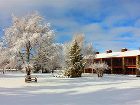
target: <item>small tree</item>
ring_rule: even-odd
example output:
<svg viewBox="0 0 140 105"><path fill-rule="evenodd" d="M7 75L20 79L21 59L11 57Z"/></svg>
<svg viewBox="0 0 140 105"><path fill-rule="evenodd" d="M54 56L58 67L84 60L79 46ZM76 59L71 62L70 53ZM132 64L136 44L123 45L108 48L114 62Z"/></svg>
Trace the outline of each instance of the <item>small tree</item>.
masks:
<svg viewBox="0 0 140 105"><path fill-rule="evenodd" d="M94 62L95 56L96 58L95 49L93 47L92 43L85 43L85 39L84 41L85 37L86 36L82 33L78 33L80 34L75 34L75 37L74 35L73 40L76 40L81 49L81 53L83 54L83 58L85 62L85 68L83 69L89 68L91 64L95 63Z"/></svg>
<svg viewBox="0 0 140 105"><path fill-rule="evenodd" d="M90 67L94 62L94 60L96 56L95 51L92 45L93 44L88 43L90 44L86 44L83 49L84 60L86 61L85 69L87 68L91 68Z"/></svg>
<svg viewBox="0 0 140 105"><path fill-rule="evenodd" d="M108 65L106 63L102 63L98 62L100 63L95 63L90 66L96 71L96 72L98 76L99 77L103 77L104 71L104 70L108 69Z"/></svg>
<svg viewBox="0 0 140 105"><path fill-rule="evenodd" d="M74 40L70 48L69 53L69 57L66 61L67 66L68 65L64 73L65 76L72 77L72 78L75 77L81 77L82 72L84 68L83 57L81 53L81 50L77 42L75 41Z"/></svg>

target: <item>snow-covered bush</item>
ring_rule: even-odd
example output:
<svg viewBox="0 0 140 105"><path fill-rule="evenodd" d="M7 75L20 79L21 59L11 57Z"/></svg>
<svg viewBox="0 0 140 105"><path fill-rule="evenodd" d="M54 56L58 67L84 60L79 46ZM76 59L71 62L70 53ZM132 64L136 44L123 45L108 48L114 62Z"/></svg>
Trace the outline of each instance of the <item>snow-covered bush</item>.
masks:
<svg viewBox="0 0 140 105"><path fill-rule="evenodd" d="M99 77L103 77L104 71L104 70L108 69L108 65L105 63L104 63L98 62L100 63L95 63L91 65L91 68L95 70L98 76Z"/></svg>

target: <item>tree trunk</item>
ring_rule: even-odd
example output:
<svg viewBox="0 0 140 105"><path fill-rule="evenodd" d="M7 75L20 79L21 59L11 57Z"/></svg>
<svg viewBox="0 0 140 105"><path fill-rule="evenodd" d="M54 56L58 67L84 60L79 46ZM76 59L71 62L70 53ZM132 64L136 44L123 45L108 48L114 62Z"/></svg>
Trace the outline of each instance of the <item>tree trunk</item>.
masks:
<svg viewBox="0 0 140 105"><path fill-rule="evenodd" d="M31 69L28 65L28 67L26 67L26 72L28 80L29 79L31 79Z"/></svg>
<svg viewBox="0 0 140 105"><path fill-rule="evenodd" d="M31 45L29 40L28 43L26 45L26 58L28 65L30 62L30 57Z"/></svg>
<svg viewBox="0 0 140 105"><path fill-rule="evenodd" d="M30 63L30 57L31 45L29 40L28 43L26 45L26 60L28 61L26 61L28 65L26 68L26 72L28 77L31 78L30 75L31 77L31 69L29 65Z"/></svg>

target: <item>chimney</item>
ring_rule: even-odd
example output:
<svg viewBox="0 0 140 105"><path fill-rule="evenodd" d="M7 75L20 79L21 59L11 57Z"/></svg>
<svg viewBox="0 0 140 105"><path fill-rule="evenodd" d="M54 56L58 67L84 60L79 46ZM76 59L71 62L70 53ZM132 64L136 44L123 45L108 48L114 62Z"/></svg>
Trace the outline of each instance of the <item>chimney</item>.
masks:
<svg viewBox="0 0 140 105"><path fill-rule="evenodd" d="M99 54L99 52L96 52L96 54Z"/></svg>
<svg viewBox="0 0 140 105"><path fill-rule="evenodd" d="M128 49L126 48L122 48L121 51L122 52L128 51Z"/></svg>
<svg viewBox="0 0 140 105"><path fill-rule="evenodd" d="M106 53L112 53L112 50L107 50Z"/></svg>

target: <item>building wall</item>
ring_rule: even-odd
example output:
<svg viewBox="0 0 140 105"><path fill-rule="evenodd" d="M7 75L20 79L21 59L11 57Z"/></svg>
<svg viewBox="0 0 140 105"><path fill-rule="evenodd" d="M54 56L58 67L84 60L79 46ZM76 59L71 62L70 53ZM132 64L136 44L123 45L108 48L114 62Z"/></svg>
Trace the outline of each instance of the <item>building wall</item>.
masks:
<svg viewBox="0 0 140 105"><path fill-rule="evenodd" d="M105 73L112 74L128 74L135 75L136 73L137 68L140 68L140 55L136 56L126 57L124 57L107 58L101 58L94 60L97 62L105 62L109 65L110 69L105 71ZM92 73L95 71L91 69L89 69L85 71L87 72L85 73Z"/></svg>
<svg viewBox="0 0 140 105"><path fill-rule="evenodd" d="M105 63L107 60L107 63L109 59L110 59L111 65L110 66L112 75L113 74L132 74L132 75L136 74L136 72L137 64L136 66L137 63L140 59L140 58L139 56L139 60L135 60L138 59L136 56L131 56L133 57L122 57L114 58L110 58L104 59Z"/></svg>

